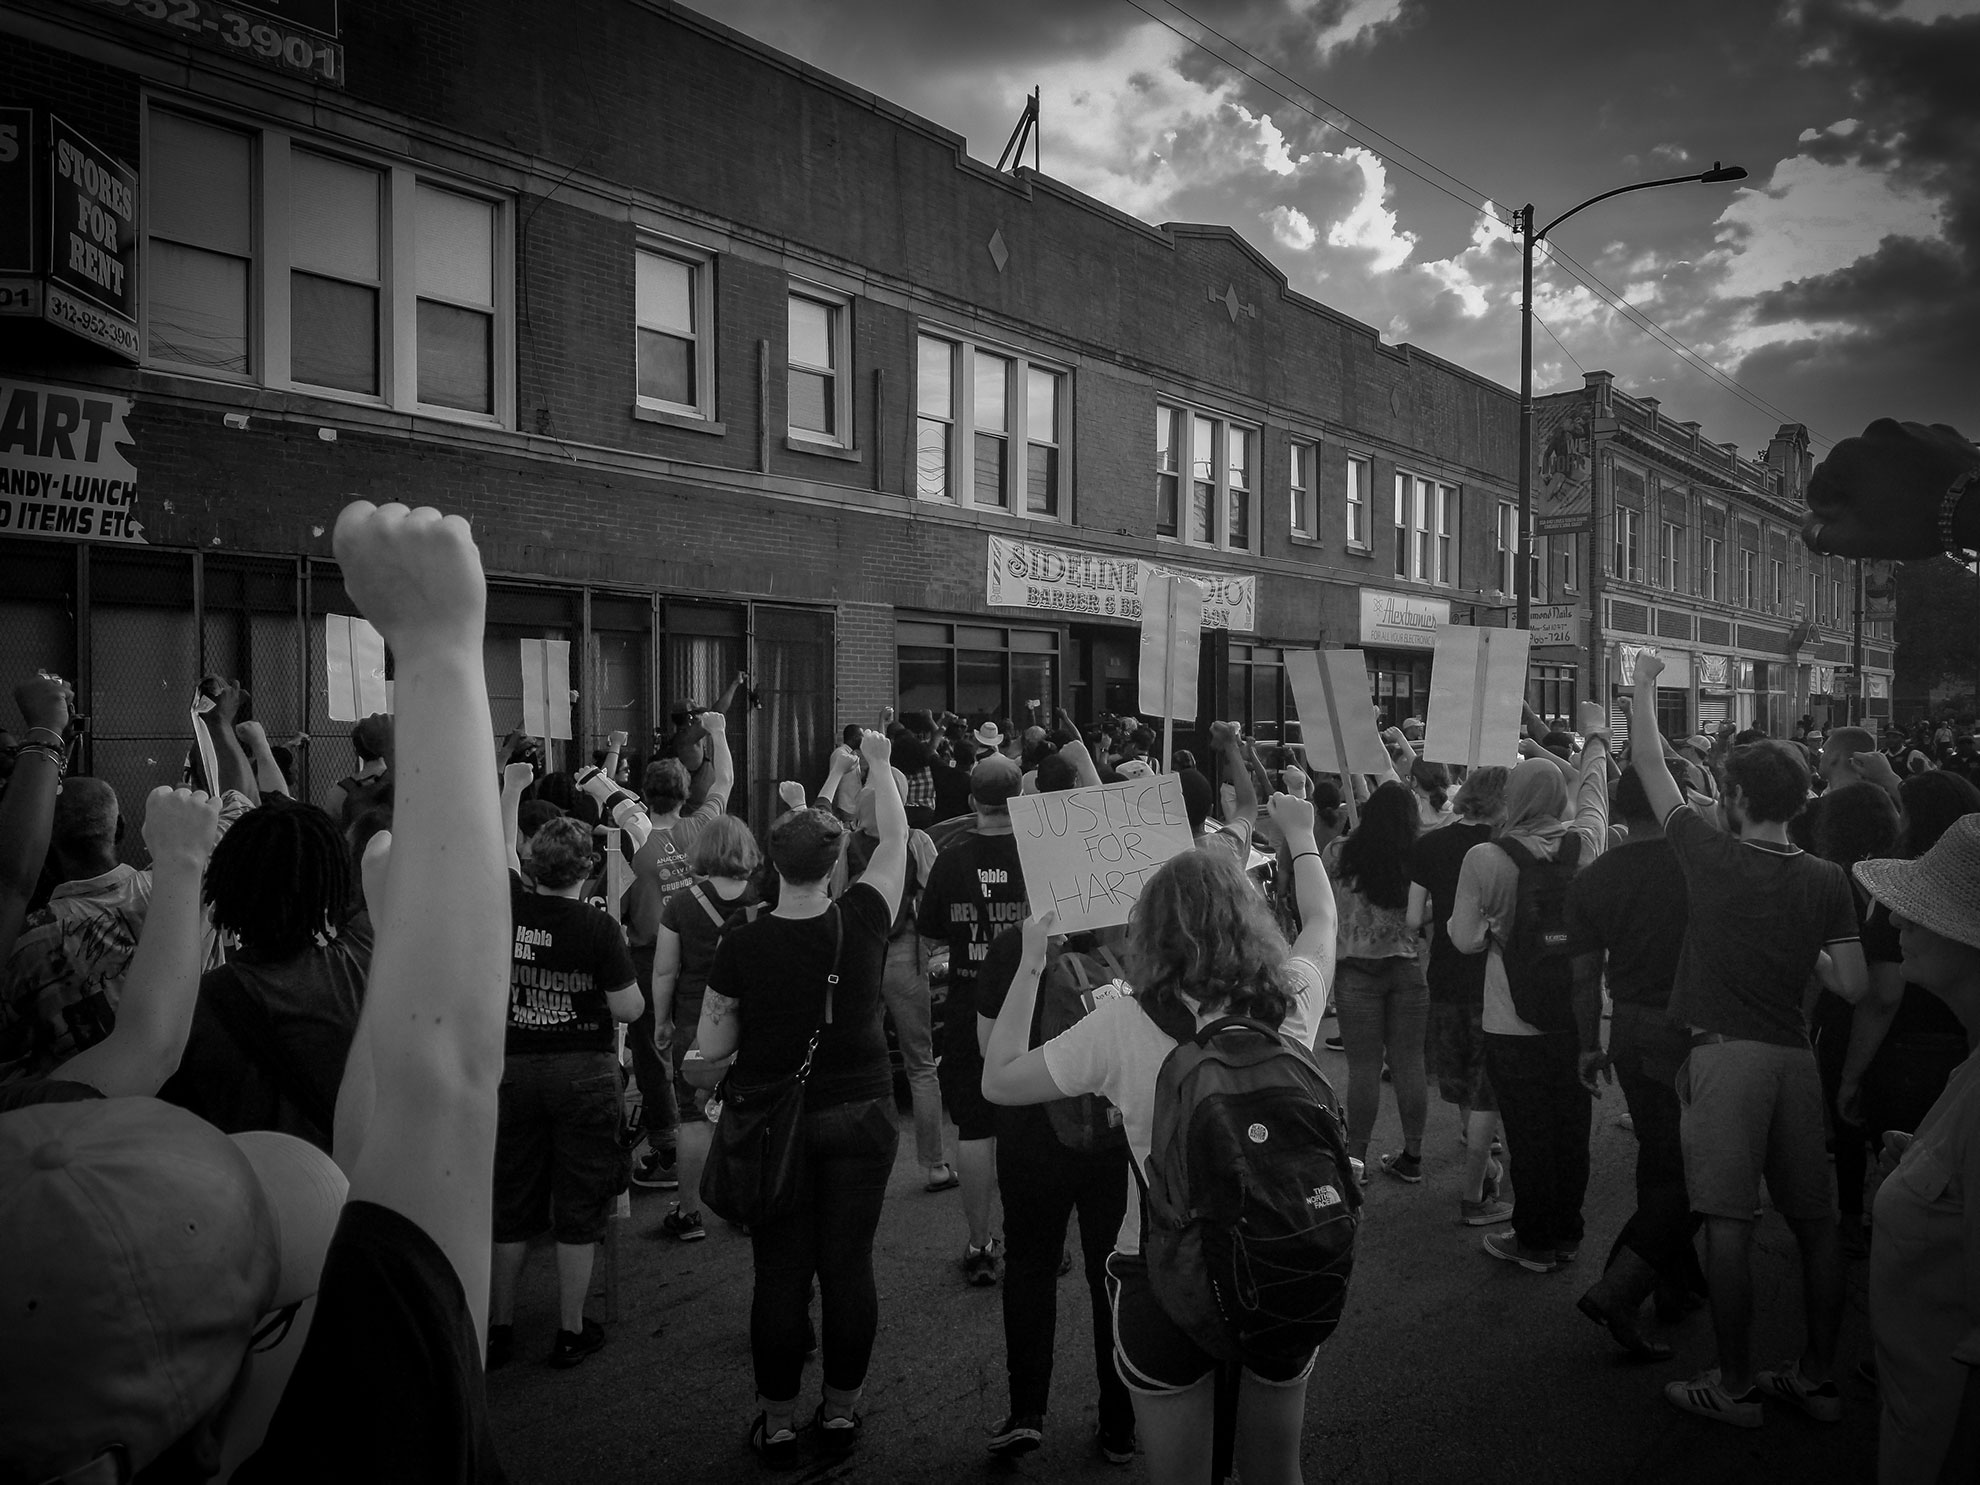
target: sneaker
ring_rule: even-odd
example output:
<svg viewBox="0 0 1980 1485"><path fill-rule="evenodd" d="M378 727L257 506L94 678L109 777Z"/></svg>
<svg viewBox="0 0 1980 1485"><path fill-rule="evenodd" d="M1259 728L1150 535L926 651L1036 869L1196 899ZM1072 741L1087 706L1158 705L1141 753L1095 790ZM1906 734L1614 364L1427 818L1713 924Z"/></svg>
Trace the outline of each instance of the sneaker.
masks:
<svg viewBox="0 0 1980 1485"><path fill-rule="evenodd" d="M1551 1250L1533 1249L1520 1242L1512 1230L1497 1233L1487 1234L1482 1241L1483 1250L1490 1256L1516 1265L1528 1271L1543 1274L1553 1272L1559 1265L1556 1256Z"/></svg>
<svg viewBox="0 0 1980 1485"><path fill-rule="evenodd" d="M1702 1417L1744 1428L1760 1428L1764 1423L1761 1392L1756 1385L1742 1397L1734 1397L1722 1387L1720 1371L1714 1367L1689 1380L1672 1381L1664 1387L1664 1396L1673 1406Z"/></svg>
<svg viewBox="0 0 1980 1485"><path fill-rule="evenodd" d="M779 1470L795 1468L802 1463L802 1453L797 1433L791 1428L782 1428L772 1434L767 1431L767 1415L760 1413L751 1423L747 1438L748 1447L766 1467Z"/></svg>
<svg viewBox="0 0 1980 1485"><path fill-rule="evenodd" d="M1409 1184L1420 1184L1423 1179L1421 1157L1403 1151L1382 1156L1379 1163L1385 1173Z"/></svg>
<svg viewBox="0 0 1980 1485"><path fill-rule="evenodd" d="M559 1329L557 1333L549 1363L553 1368L571 1368L604 1346L606 1337L601 1324L586 1317L579 1332L572 1332Z"/></svg>
<svg viewBox="0 0 1980 1485"><path fill-rule="evenodd" d="M1345 1050L1343 1038L1336 1032L1325 1037L1323 1043L1326 1050L1343 1054Z"/></svg>
<svg viewBox="0 0 1980 1485"><path fill-rule="evenodd" d="M683 1212L676 1202L655 1230L655 1235L667 1237L682 1243L699 1241L705 1238L706 1233L701 1212Z"/></svg>
<svg viewBox="0 0 1980 1485"><path fill-rule="evenodd" d="M962 1265L966 1281L971 1287L988 1287L998 1283L1004 1267L1003 1246L999 1240L993 1238L983 1247L967 1246Z"/></svg>
<svg viewBox="0 0 1980 1485"><path fill-rule="evenodd" d="M811 1423L815 1444L821 1453L839 1455L848 1453L857 1445L863 1426L863 1418L857 1414L843 1416L827 1417L824 1412L824 1402L818 1404Z"/></svg>
<svg viewBox="0 0 1980 1485"><path fill-rule="evenodd" d="M1496 1159L1488 1159L1488 1166L1482 1183L1481 1199L1488 1203L1496 1201L1499 1195L1501 1181L1504 1175L1503 1165Z"/></svg>
<svg viewBox="0 0 1980 1485"><path fill-rule="evenodd" d="M512 1324L490 1324L487 1333L487 1352L484 1371L490 1372L500 1369L512 1359L514 1350L514 1329Z"/></svg>
<svg viewBox="0 0 1980 1485"><path fill-rule="evenodd" d="M1498 1226L1510 1221L1515 1211L1514 1204L1498 1199L1494 1193L1489 1193L1478 1202L1461 1199L1460 1225L1473 1227Z"/></svg>
<svg viewBox="0 0 1980 1485"><path fill-rule="evenodd" d="M1013 1457L1027 1453L1038 1448L1042 1441L1043 1416L1039 1414L1011 1414L992 1432L987 1444L988 1451L995 1457Z"/></svg>
<svg viewBox="0 0 1980 1485"><path fill-rule="evenodd" d="M1136 1452L1134 1427L1131 1422L1123 1429L1111 1432L1104 1425L1097 1431L1096 1442L1100 1452L1110 1465L1125 1466L1132 1464Z"/></svg>
<svg viewBox="0 0 1980 1485"><path fill-rule="evenodd" d="M647 1189L676 1190L679 1186L677 1167L674 1161L659 1151L649 1151L647 1155L635 1163L631 1178L632 1184Z"/></svg>
<svg viewBox="0 0 1980 1485"><path fill-rule="evenodd" d="M1826 1423L1840 1422L1842 1417L1842 1399L1833 1379L1817 1384L1809 1382L1800 1372L1797 1361L1788 1363L1781 1368L1756 1372L1754 1379L1756 1389L1774 1399L1795 1406L1812 1419Z"/></svg>

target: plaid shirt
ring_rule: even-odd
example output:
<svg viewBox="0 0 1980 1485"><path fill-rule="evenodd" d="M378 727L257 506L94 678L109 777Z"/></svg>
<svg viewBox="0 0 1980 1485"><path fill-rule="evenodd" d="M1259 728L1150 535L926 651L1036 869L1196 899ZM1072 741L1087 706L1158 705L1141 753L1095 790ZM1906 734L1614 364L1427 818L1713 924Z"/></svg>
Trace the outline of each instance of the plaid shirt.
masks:
<svg viewBox="0 0 1980 1485"><path fill-rule="evenodd" d="M908 777L908 783L904 806L909 809L924 808L932 811L936 806L937 798L932 767L925 767Z"/></svg>
<svg viewBox="0 0 1980 1485"><path fill-rule="evenodd" d="M0 1081L47 1074L78 1053L104 1039L113 1028L124 980L138 942L152 893L152 873L121 864L97 876L65 883L54 889L46 906L27 917L7 966L0 999ZM246 797L230 790L223 798L219 821L222 833L251 806ZM209 923L205 929L203 969L217 966L224 958Z"/></svg>

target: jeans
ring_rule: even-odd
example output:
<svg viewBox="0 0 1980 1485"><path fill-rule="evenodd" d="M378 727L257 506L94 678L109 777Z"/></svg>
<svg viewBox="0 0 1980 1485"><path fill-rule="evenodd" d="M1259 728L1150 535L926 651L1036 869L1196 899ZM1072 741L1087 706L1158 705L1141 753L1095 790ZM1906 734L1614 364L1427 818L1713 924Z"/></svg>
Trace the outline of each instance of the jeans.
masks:
<svg viewBox="0 0 1980 1485"><path fill-rule="evenodd" d="M1499 1103L1505 1138L1512 1161L1516 1196L1513 1228L1521 1244L1542 1251L1578 1247L1583 1235L1582 1207L1590 1172L1589 1146L1592 1098L1578 1078L1578 1038L1572 1030L1529 1036L1486 1033L1487 1069Z"/></svg>
<svg viewBox="0 0 1980 1485"><path fill-rule="evenodd" d="M1614 1007L1609 1048L1615 1076L1625 1098L1639 1146L1636 1165L1636 1209L1616 1240L1614 1251L1628 1246L1655 1270L1661 1283L1683 1286L1696 1294L1706 1291L1693 1240L1701 1219L1692 1213L1685 1183L1680 1127L1681 1110L1674 1086L1675 1074L1688 1052L1688 1030L1657 1010L1618 1002Z"/></svg>
<svg viewBox="0 0 1980 1485"><path fill-rule="evenodd" d="M642 1014L627 1027L627 1044L632 1064L633 1076L640 1092L640 1126L649 1138L650 1146L672 1157L675 1149L679 1112L669 1060L653 1048L655 1020L652 998L652 975L656 949L651 944L630 948L637 980L646 1004Z"/></svg>
<svg viewBox="0 0 1980 1485"><path fill-rule="evenodd" d="M1002 1299L1012 1415L1046 1413L1054 1355L1058 1272L1071 1214L1077 1210L1084 1271L1092 1308L1094 1363L1099 1386L1099 1422L1104 1433L1133 1429L1132 1399L1114 1364L1112 1314L1106 1289L1106 1264L1125 1214L1131 1180L1127 1148L1096 1152L1068 1151L1047 1134L1022 1140L998 1139L997 1170L1003 1205L1006 1258Z"/></svg>
<svg viewBox="0 0 1980 1485"><path fill-rule="evenodd" d="M910 928L888 944L881 989L887 1012L892 1018L912 1097L917 1160L926 1168L945 1162L942 1123L942 1105L933 1045L931 991L919 936Z"/></svg>
<svg viewBox="0 0 1980 1485"><path fill-rule="evenodd" d="M1420 1145L1428 1104L1424 1053L1428 1015L1428 987L1420 961L1412 956L1378 959L1343 959L1338 963L1336 1003L1341 1035L1348 1062L1347 1119L1350 1150L1359 1157L1367 1148L1378 1113L1384 1053L1391 1071L1406 1145Z"/></svg>
<svg viewBox="0 0 1980 1485"><path fill-rule="evenodd" d="M850 1392L863 1386L878 1326L878 1302L873 1263L873 1244L899 1140L889 1098L856 1101L806 1113L803 1125L812 1191L806 1207L793 1215L751 1228L755 1273L749 1333L757 1392L764 1399L781 1402L797 1397L811 1335L808 1311L814 1278L821 1296L823 1378L827 1387Z"/></svg>
<svg viewBox="0 0 1980 1485"><path fill-rule="evenodd" d="M1822 1082L1825 1121L1831 1133L1840 1213L1861 1219L1872 1131L1845 1123L1838 1114L1837 1103L1853 1025L1854 1007L1831 992L1825 991L1818 997L1813 1018L1813 1040Z"/></svg>

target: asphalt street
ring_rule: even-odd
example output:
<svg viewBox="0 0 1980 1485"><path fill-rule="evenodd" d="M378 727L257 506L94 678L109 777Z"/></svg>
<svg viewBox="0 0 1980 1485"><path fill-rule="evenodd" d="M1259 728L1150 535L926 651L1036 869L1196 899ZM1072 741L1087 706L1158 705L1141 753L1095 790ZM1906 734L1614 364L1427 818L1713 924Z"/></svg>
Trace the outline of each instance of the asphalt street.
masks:
<svg viewBox="0 0 1980 1485"><path fill-rule="evenodd" d="M1840 1368L1846 1418L1826 1426L1770 1404L1764 1429L1744 1431L1678 1414L1661 1399L1661 1384L1711 1363L1710 1319L1701 1311L1670 1332L1677 1359L1649 1368L1624 1363L1610 1339L1573 1308L1632 1207L1634 1136L1615 1125L1623 1102L1614 1089L1597 1105L1586 1243L1575 1266L1539 1276L1484 1256L1478 1230L1456 1226L1460 1156L1455 1111L1432 1096L1422 1186L1374 1177L1345 1320L1322 1353L1308 1396L1304 1465L1309 1482L1693 1482L1703 1485L1871 1480L1874 1476L1876 1396L1854 1370L1869 1349L1863 1263L1852 1264ZM713 1219L707 1240L686 1246L652 1236L668 1197L636 1191L618 1246L618 1310L606 1348L569 1372L546 1367L556 1322L551 1253L533 1253L517 1303L517 1360L489 1378L489 1400L509 1476L521 1485L609 1481L731 1481L766 1477L742 1442L754 1408L747 1338L751 1272L749 1241ZM866 1435L853 1458L783 1475L797 1481L1134 1481L1141 1470L1109 1466L1093 1450L1096 1392L1081 1275L1061 1279L1058 1358L1045 1446L1013 1465L989 1460L983 1439L1007 1405L999 1291L965 1287L958 1266L965 1236L956 1193L925 1194L908 1123L876 1246L882 1321L865 1399ZM1769 1366L1800 1346L1800 1271L1786 1225L1769 1209L1756 1242L1756 1363ZM1393 1101L1386 1093L1375 1151L1400 1145ZM819 1386L814 1362L799 1409L808 1418ZM1345 1088L1345 1060L1323 1052L1328 1075Z"/></svg>

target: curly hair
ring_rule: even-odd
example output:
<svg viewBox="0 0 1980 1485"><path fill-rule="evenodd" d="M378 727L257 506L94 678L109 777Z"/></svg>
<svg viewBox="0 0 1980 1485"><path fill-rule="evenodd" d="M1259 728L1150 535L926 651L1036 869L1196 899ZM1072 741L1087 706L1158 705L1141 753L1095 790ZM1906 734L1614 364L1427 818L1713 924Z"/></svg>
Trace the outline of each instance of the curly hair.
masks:
<svg viewBox="0 0 1980 1485"><path fill-rule="evenodd" d="M318 936L335 932L352 912L356 882L352 859L336 820L319 807L278 796L246 813L220 838L209 860L202 893L219 931L234 934L247 954L266 961L285 960L303 952Z"/></svg>
<svg viewBox="0 0 1980 1485"><path fill-rule="evenodd" d="M1967 814L1980 812L1980 789L1967 779L1943 770L1907 776L1899 785L1903 825L1895 854L1907 858L1917 858L1931 848L1951 825Z"/></svg>
<svg viewBox="0 0 1980 1485"><path fill-rule="evenodd" d="M1470 769L1458 790L1453 806L1454 814L1474 820L1489 821L1499 814L1502 807L1510 770L1502 766L1483 766Z"/></svg>
<svg viewBox="0 0 1980 1485"><path fill-rule="evenodd" d="M1379 786L1361 809L1359 824L1341 846L1339 857L1340 881L1378 907L1391 910L1407 908L1409 896L1409 858L1420 827L1414 795L1408 786L1392 780Z"/></svg>
<svg viewBox="0 0 1980 1485"><path fill-rule="evenodd" d="M1815 850L1820 857L1846 868L1862 860L1887 856L1893 851L1899 835L1900 823L1897 807L1880 786L1863 781L1833 790L1824 796L1815 820Z"/></svg>
<svg viewBox="0 0 1980 1485"><path fill-rule="evenodd" d="M591 829L581 821L569 816L559 816L543 823L530 837L530 868L537 884L554 890L566 888L589 877L596 862Z"/></svg>
<svg viewBox="0 0 1980 1485"><path fill-rule="evenodd" d="M1188 1013L1179 998L1185 995L1205 1009L1243 1015L1278 1027L1293 1007L1294 995L1284 969L1290 950L1265 901L1234 858L1226 851L1186 850L1163 865L1147 882L1130 915L1126 962L1139 996L1157 1019Z"/></svg>
<svg viewBox="0 0 1980 1485"><path fill-rule="evenodd" d="M747 878L763 858L754 836L742 821L726 813L709 821L690 845L686 854L689 867L696 874L707 877Z"/></svg>

